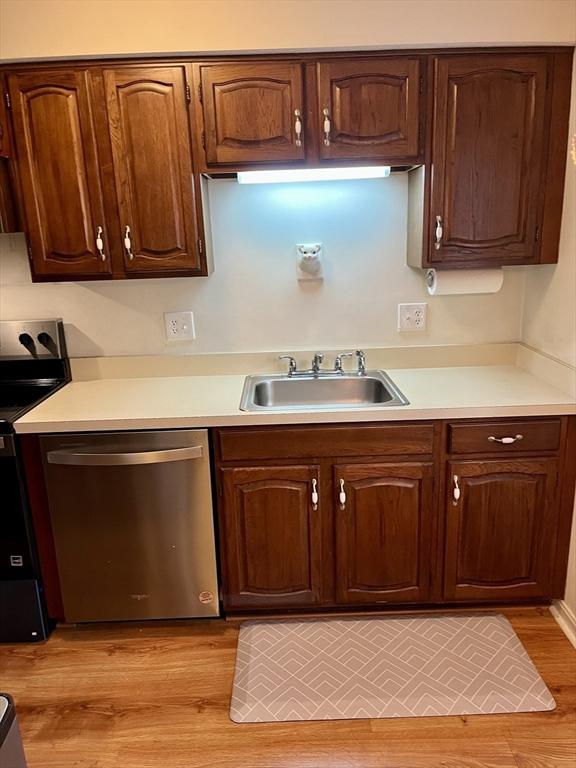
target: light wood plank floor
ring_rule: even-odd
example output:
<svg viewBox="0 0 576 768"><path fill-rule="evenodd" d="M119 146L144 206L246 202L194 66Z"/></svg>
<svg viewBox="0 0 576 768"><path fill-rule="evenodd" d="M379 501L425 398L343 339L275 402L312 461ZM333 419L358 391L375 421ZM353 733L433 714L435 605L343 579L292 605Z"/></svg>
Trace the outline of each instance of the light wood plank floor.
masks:
<svg viewBox="0 0 576 768"><path fill-rule="evenodd" d="M547 713L439 718L238 725L229 721L228 712L238 627L222 621L176 624L124 625L58 629L45 645L0 646L0 688L14 695L31 768L546 768L574 768L576 764L576 653L545 608L505 611L557 701L557 710Z"/></svg>

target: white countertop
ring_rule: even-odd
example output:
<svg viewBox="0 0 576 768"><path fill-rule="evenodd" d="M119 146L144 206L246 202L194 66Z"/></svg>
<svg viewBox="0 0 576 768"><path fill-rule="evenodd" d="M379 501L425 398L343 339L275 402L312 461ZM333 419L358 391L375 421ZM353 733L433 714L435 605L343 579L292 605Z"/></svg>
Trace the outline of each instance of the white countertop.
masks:
<svg viewBox="0 0 576 768"><path fill-rule="evenodd" d="M359 408L305 411L241 412L239 408L245 375L214 375L105 379L71 382L14 423L17 433L32 433L174 428L246 425L381 421L447 418L463 418L576 414L576 401L564 392L520 368L513 366L487 366L395 369L388 373L410 402L408 406Z"/></svg>

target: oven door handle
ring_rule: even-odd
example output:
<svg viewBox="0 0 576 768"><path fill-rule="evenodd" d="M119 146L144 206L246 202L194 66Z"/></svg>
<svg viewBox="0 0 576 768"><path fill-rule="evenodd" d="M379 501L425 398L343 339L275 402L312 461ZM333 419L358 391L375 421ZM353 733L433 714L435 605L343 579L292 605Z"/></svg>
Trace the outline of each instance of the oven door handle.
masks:
<svg viewBox="0 0 576 768"><path fill-rule="evenodd" d="M45 456L49 464L82 466L120 466L144 464L152 464L172 462L201 458L203 454L203 446L190 446L179 448L151 451L120 453L103 453L62 450L49 451Z"/></svg>

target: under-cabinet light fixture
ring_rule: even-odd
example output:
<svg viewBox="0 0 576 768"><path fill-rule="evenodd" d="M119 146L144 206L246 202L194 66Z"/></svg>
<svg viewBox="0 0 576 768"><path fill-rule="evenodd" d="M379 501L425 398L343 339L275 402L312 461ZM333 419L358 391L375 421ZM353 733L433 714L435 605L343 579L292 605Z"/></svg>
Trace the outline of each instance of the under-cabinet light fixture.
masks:
<svg viewBox="0 0 576 768"><path fill-rule="evenodd" d="M237 177L239 184L251 184L319 181L382 178L390 176L390 166L367 166L365 167L350 167L310 169L250 171L238 172Z"/></svg>

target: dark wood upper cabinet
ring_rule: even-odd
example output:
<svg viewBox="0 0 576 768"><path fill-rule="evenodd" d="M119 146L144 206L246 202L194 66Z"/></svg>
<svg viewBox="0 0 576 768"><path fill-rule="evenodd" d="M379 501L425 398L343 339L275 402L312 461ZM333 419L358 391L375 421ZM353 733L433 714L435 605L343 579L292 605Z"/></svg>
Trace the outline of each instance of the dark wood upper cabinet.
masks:
<svg viewBox="0 0 576 768"><path fill-rule="evenodd" d="M445 599L450 600L478 600L497 601L550 596L558 522L557 495L556 491L557 463L555 458L469 461L450 463L448 468L447 519L445 550ZM456 484L460 490L460 499L453 498Z"/></svg>
<svg viewBox="0 0 576 768"><path fill-rule="evenodd" d="M186 94L186 81L184 67L142 68L121 68L103 71L117 195L118 212L124 249L124 264L126 272L170 271L201 272L201 265L198 250L198 230L192 170L192 155Z"/></svg>
<svg viewBox="0 0 576 768"><path fill-rule="evenodd" d="M434 510L433 491L433 464L404 464L355 464L334 466L334 477L336 541L336 595L338 603L349 604L403 602L421 602L427 600L430 577L431 529ZM340 501L342 493L346 494L344 504Z"/></svg>
<svg viewBox="0 0 576 768"><path fill-rule="evenodd" d="M305 156L303 86L303 67L301 63L268 61L264 62L236 62L225 64L202 64L196 68L203 123L200 127L208 165L234 165L266 163L282 163L303 160Z"/></svg>
<svg viewBox="0 0 576 768"><path fill-rule="evenodd" d="M311 606L319 601L321 556L319 507L315 509L312 501L313 481L319 482L319 467L311 466L255 467L222 469L223 487L223 499L221 507L221 541L224 552L223 573L223 596L225 608Z"/></svg>
<svg viewBox="0 0 576 768"><path fill-rule="evenodd" d="M33 274L41 279L109 275L112 269L103 203L99 163L87 76L84 71L55 70L25 73L9 76L9 85L24 211L26 222Z"/></svg>
<svg viewBox="0 0 576 768"><path fill-rule="evenodd" d="M544 54L483 53L474 55L438 57L435 61L435 91L430 208L428 217L429 237L428 261L433 266L491 266L540 263L544 190L546 178L551 122L563 118L552 114L549 90L554 57ZM558 171L560 178L549 183L563 183L565 156Z"/></svg>
<svg viewBox="0 0 576 768"><path fill-rule="evenodd" d="M420 112L422 65L419 58L400 57L394 58L341 59L318 63L317 68L319 131L319 153L322 160L340 159L389 161L398 164L409 164L420 160Z"/></svg>

